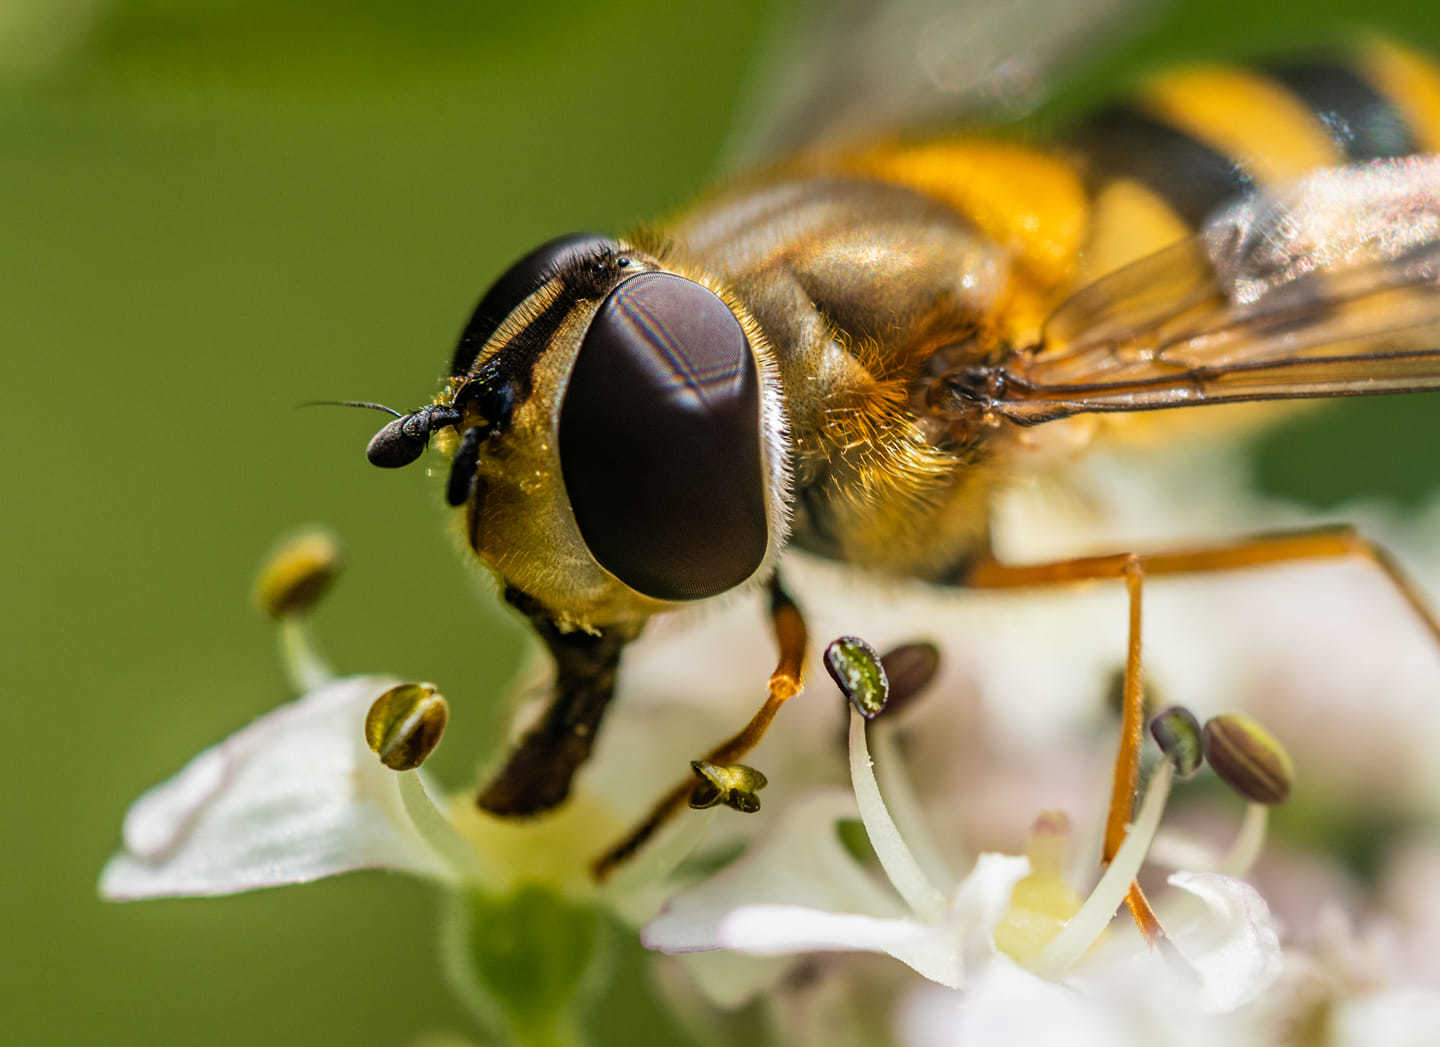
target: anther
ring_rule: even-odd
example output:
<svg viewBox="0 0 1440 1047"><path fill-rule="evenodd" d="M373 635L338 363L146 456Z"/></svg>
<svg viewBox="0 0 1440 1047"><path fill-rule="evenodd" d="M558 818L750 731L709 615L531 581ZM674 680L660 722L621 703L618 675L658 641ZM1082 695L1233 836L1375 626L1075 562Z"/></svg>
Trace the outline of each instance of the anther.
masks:
<svg viewBox="0 0 1440 1047"><path fill-rule="evenodd" d="M1204 743L1199 722L1188 709L1178 705L1168 707L1152 718L1149 725L1150 732L1164 754L1174 764L1177 777L1183 780L1190 777L1199 770L1204 760Z"/></svg>
<svg viewBox="0 0 1440 1047"><path fill-rule="evenodd" d="M407 683L396 686L385 692L373 703L366 717L364 730L367 743L385 766L397 771L410 770L420 766L438 744L448 721L448 703L432 683Z"/></svg>
<svg viewBox="0 0 1440 1047"><path fill-rule="evenodd" d="M723 766L699 759L691 762L692 769L700 780L690 795L689 805L695 809L706 809L722 804L743 813L756 813L760 808L760 800L755 794L767 784L767 778L755 768L742 764Z"/></svg>
<svg viewBox="0 0 1440 1047"><path fill-rule="evenodd" d="M936 645L929 642L912 642L895 647L882 656L880 663L889 684L889 695L885 710L888 719L903 708L907 706L931 684L939 671L940 655Z"/></svg>
<svg viewBox="0 0 1440 1047"><path fill-rule="evenodd" d="M857 711L867 720L873 719L885 709L890 689L885 667L876 651L864 640L852 635L833 640L823 654L823 662L829 674Z"/></svg>
<svg viewBox="0 0 1440 1047"><path fill-rule="evenodd" d="M311 611L327 590L338 572L340 564L340 551L338 542L330 533L322 530L312 530L298 534L282 543L265 562L256 580L255 602L267 616L275 620L301 616Z"/></svg>
<svg viewBox="0 0 1440 1047"><path fill-rule="evenodd" d="M1219 776L1239 794L1252 802L1272 806L1285 802L1291 790L1294 776L1293 762L1281 744L1252 718L1238 714L1225 714L1208 720L1204 728L1204 749L1206 758Z"/></svg>

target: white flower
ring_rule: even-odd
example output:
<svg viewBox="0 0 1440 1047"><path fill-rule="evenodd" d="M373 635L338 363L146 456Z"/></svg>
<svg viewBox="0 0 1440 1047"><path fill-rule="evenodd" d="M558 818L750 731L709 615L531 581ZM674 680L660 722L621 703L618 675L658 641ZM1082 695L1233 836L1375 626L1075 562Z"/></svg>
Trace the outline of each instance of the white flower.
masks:
<svg viewBox="0 0 1440 1047"><path fill-rule="evenodd" d="M813 792L790 805L743 857L713 877L675 897L645 928L641 939L649 946L666 952L681 953L726 949L763 957L820 951L872 951L890 954L927 977L948 985L961 984L967 955L973 959L990 948L988 933L1008 903L1011 888L1028 870L1026 859L987 854L949 897L928 899L923 917L871 879L844 846L837 833L837 823L857 816L854 799L838 789ZM762 987L763 979L742 991L716 986L719 993L735 1003Z"/></svg>
<svg viewBox="0 0 1440 1047"><path fill-rule="evenodd" d="M573 897L600 897L633 922L643 921L660 906L663 876L701 840L711 820L706 812L685 819L661 836L603 890L588 877L588 862L623 835L684 766L672 738L706 730L718 737L723 726L676 703L658 709L639 704L612 714L609 730L564 808L543 819L514 822L481 813L467 793L452 798L426 782L420 770L394 771L383 765L364 737L367 712L397 681L373 676L333 679L309 645L302 621L287 620L280 634L291 680L306 693L270 712L193 758L175 776L143 793L125 817L122 850L110 859L100 877L100 894L112 900L215 895L300 883L361 869L390 869L449 884L503 893L526 883L542 885Z"/></svg>
<svg viewBox="0 0 1440 1047"><path fill-rule="evenodd" d="M176 776L144 793L126 815L123 832L124 850L112 858L101 875L100 890L105 897L118 900L190 895L214 895L303 882L362 868L389 868L436 879L455 880L466 875L465 860L441 837L430 837L410 812L419 804L431 805L415 770L399 774L384 767L366 745L362 730L367 709L394 681L371 676L335 680L269 713L192 759Z"/></svg>
<svg viewBox="0 0 1440 1047"><path fill-rule="evenodd" d="M1083 988L1045 980L1002 955L961 993L931 987L914 990L900 1005L896 1023L899 1041L907 1047L958 1047L976 1044L1011 1044L1022 1047L1064 1044L1068 1047L1210 1047L1220 1042L1229 1047L1270 1047L1277 1042L1271 1030L1245 1012L1208 1012L1195 1007L1187 982L1162 962L1112 966L1087 979Z"/></svg>
<svg viewBox="0 0 1440 1047"><path fill-rule="evenodd" d="M412 772L387 771L365 745L361 725L370 702L392 682L370 677L326 682L245 728L142 797L126 820L123 851L107 865L100 889L112 898L221 893L298 882L361 868L385 868L494 891L536 881L605 901L636 925L673 900L644 930L653 947L681 953L715 1001L736 1004L772 984L797 953L826 951L828 971L844 970L843 950L891 956L933 981L902 1012L908 1043L954 1043L954 1028L1002 1031L1001 1017L1059 1025L1067 1042L1216 1042L1266 1042L1276 1016L1296 1013L1292 983L1323 983L1336 1031L1430 1015L1431 995L1390 975L1363 986L1335 974L1335 964L1280 946L1265 902L1250 885L1215 872L1247 875L1265 825L1252 811L1229 855L1212 843L1171 850L1178 873L1156 905L1179 955L1172 964L1122 925L1088 948L1118 904L1099 894L1062 963L1033 949L1016 962L1007 951L1016 935L1049 944L1081 901L1046 912L1020 904L1041 868L1014 855L1033 812L1062 806L1082 827L1101 815L1098 770L1115 744L1100 696L1124 650L1125 606L1120 586L1026 594L962 594L902 583L875 585L829 565L791 555L784 572L818 641L853 632L884 645L931 638L944 653L936 700L907 716L906 750L919 787L911 795L892 728L874 730L875 773L852 726L851 792L813 786L844 779L840 707L812 656L808 692L792 700L752 759L772 780L759 816L687 812L628 875L600 894L584 870L695 757L753 713L775 651L754 589L695 614L661 617L626 654L613 712L565 811L517 826L479 814L467 794L451 801ZM1440 792L1435 760L1440 720L1423 714L1440 678L1434 647L1368 566L1313 564L1198 581L1163 581L1146 590L1146 669L1166 699L1205 711L1257 710L1299 758L1298 796L1332 776L1363 810L1380 767L1395 805L1430 816ZM1081 477L1109 508L1092 519L1045 504L1003 513L996 527L1015 560L1114 546L1117 533L1145 545L1295 522L1284 509L1213 496L1212 484L1172 484L1156 503L1130 500L1100 464ZM742 858L682 893L662 876L706 831L712 856L760 829ZM843 846L836 828L859 816L886 876ZM1412 924L1434 916L1433 890L1407 900ZM1049 885L1089 880L1096 860L1087 857ZM1292 935L1311 929L1310 911L1281 909ZM1411 969L1434 971L1433 954L1417 951ZM1164 1021L1193 1031L1159 1035ZM1123 867L1106 890L1130 882ZM1135 869L1149 848L1136 843Z"/></svg>
<svg viewBox="0 0 1440 1047"><path fill-rule="evenodd" d="M671 954L723 950L765 956L837 951L885 952L940 985L956 990L987 970L1001 954L996 933L1007 920L1007 947L1043 979L1082 985L1098 976L1085 956L1113 917L1153 838L1169 788L1171 764L1161 763L1125 843L1085 904L1074 905L1060 876L1058 853L1031 849L1042 869L1025 858L981 853L969 874L947 891L934 884L903 837L879 790L868 748L865 720L852 712L849 738L854 802L834 791L814 794L790 807L741 860L707 881L676 895L642 933L644 943ZM1280 974L1279 941L1262 898L1245 882L1216 874L1179 874L1169 880L1193 902L1164 922L1180 958L1191 1008L1199 1012L1231 1010L1262 993ZM857 813L893 892L885 891L837 837L837 822ZM760 980L712 979L703 967L697 973L716 997L736 1003L763 986ZM1136 963L1173 978L1162 952L1132 944L1122 965L1111 958L1099 969L1107 971ZM1056 898L1068 917L1050 921ZM895 798L905 807L911 802L902 787ZM1023 901L1015 888L1022 882L1031 885Z"/></svg>

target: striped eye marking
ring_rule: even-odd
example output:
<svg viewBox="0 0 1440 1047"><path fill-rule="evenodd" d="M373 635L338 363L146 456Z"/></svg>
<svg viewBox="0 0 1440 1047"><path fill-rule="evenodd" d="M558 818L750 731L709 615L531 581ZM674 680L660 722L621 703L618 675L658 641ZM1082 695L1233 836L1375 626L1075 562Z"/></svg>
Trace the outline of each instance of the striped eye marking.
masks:
<svg viewBox="0 0 1440 1047"><path fill-rule="evenodd" d="M586 255L594 255L606 250L618 250L619 245L608 237L587 233L575 233L553 239L537 247L512 265L489 289L479 302L460 338L453 356L450 371L451 377L462 377L471 370L480 352L509 314L565 266Z"/></svg>

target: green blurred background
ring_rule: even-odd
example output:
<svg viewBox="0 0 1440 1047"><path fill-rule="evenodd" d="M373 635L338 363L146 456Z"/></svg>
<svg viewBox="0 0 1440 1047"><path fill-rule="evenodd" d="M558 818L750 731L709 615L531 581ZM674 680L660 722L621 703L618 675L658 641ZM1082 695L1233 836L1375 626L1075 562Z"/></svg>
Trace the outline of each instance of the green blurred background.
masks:
<svg viewBox="0 0 1440 1047"><path fill-rule="evenodd" d="M576 228L615 229L681 204L713 171L753 51L774 11L762 0L705 4L551 2L500 5L360 0L0 0L0 302L11 447L0 543L8 551L0 652L9 735L0 908L0 1036L10 1043L404 1044L420 1032L467 1027L442 985L430 936L435 901L421 885L375 873L225 900L101 905L94 884L130 800L199 750L285 697L267 629L247 604L252 569L277 536L311 520L335 525L348 545L350 570L317 621L324 646L343 670L376 669L440 682L456 712L436 770L458 784L487 736L486 703L518 663L526 641L443 534L437 487L419 469L379 474L361 452L379 417L293 407L308 398L374 398L410 407L427 397L474 299L503 265L545 237ZM1306 419L1263 444L1260 470L1271 488L1323 505L1366 491L1409 503L1440 483L1433 402L1413 398L1353 405ZM1111 53L1062 97L1071 104L1175 57L1303 47L1363 21L1430 49L1440 48L1440 13L1416 2L1260 4L1230 1L1181 5Z"/></svg>

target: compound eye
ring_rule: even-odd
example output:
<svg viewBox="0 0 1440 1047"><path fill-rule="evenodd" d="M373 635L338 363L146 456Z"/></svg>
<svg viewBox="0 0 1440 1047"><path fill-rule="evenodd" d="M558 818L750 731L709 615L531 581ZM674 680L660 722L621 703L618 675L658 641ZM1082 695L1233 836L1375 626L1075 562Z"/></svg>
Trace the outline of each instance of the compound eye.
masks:
<svg viewBox="0 0 1440 1047"><path fill-rule="evenodd" d="M768 536L757 367L741 326L725 303L703 286L673 274L651 272L624 281L604 301L584 336L560 410L559 451L564 481L581 534L595 559L628 586L646 595L667 600L701 599L731 589L751 576L764 559Z"/></svg>
<svg viewBox="0 0 1440 1047"><path fill-rule="evenodd" d="M590 233L574 233L548 241L524 256L499 277L480 300L461 336L453 356L450 372L451 376L463 376L468 373L479 353L508 315L562 267L580 257L598 253L605 249L618 250L620 246L610 238Z"/></svg>

